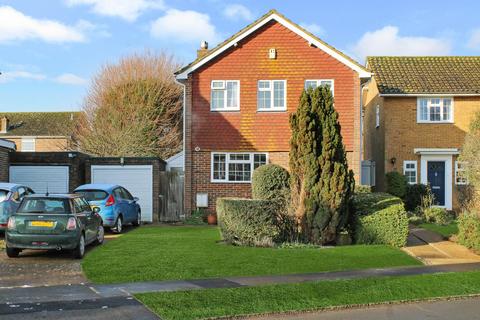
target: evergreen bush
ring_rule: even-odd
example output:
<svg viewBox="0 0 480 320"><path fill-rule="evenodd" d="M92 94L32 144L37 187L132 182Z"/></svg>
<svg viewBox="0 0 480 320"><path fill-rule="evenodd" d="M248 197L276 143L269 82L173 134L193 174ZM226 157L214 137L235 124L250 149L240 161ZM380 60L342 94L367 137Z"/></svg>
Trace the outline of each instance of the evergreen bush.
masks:
<svg viewBox="0 0 480 320"><path fill-rule="evenodd" d="M254 170L252 180L252 196L254 199L265 200L278 200L284 202L290 191L289 182L289 172L284 168L275 164L267 164L261 166Z"/></svg>
<svg viewBox="0 0 480 320"><path fill-rule="evenodd" d="M465 212L461 214L458 220L458 227L459 231L457 237L457 241L461 244L465 246L478 252L480 252L480 217L475 213Z"/></svg>

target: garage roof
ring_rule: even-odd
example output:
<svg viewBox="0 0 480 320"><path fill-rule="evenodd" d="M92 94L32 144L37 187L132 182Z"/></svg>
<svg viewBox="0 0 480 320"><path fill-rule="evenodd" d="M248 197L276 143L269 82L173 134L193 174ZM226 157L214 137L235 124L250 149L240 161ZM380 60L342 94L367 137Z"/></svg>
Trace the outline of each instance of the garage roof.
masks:
<svg viewBox="0 0 480 320"><path fill-rule="evenodd" d="M0 133L0 137L17 136L71 136L73 132L75 124L81 114L80 112L9 112L7 113L0 113L0 119L6 117L8 120L8 129L6 133Z"/></svg>

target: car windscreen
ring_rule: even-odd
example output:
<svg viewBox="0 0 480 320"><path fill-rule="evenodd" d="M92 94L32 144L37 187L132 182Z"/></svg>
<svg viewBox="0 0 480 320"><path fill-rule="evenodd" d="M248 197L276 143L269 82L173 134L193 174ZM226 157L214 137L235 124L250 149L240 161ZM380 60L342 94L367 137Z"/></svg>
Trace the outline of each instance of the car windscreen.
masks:
<svg viewBox="0 0 480 320"><path fill-rule="evenodd" d="M70 206L67 199L49 198L25 198L22 202L17 212L22 213L34 213L57 214L71 214Z"/></svg>
<svg viewBox="0 0 480 320"><path fill-rule="evenodd" d="M9 191L7 190L1 190L0 188L0 202L2 202L6 200L9 193Z"/></svg>
<svg viewBox="0 0 480 320"><path fill-rule="evenodd" d="M87 201L100 201L106 199L108 195L108 193L102 190L79 190L74 192L77 194L80 194L84 196Z"/></svg>

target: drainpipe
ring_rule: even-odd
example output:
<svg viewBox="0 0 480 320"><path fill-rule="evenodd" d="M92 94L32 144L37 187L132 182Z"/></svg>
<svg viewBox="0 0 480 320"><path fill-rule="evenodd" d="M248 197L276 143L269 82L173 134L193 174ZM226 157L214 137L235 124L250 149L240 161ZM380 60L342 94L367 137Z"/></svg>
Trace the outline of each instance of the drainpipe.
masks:
<svg viewBox="0 0 480 320"><path fill-rule="evenodd" d="M359 174L360 178L360 185L362 182L362 162L364 159L363 152L364 154L363 147L363 143L364 133L363 131L364 123L363 96L363 92L367 85L371 82L371 78L369 78L369 80L363 83L362 84L360 79L360 170Z"/></svg>
<svg viewBox="0 0 480 320"><path fill-rule="evenodd" d="M175 82L183 87L183 105L182 109L183 117L182 121L183 121L182 131L183 139L182 143L183 145L182 150L184 154L183 157L183 172L185 172L185 158L186 160L185 153L186 153L185 149L186 145L185 131L186 115L186 85L182 82L178 81L175 77Z"/></svg>

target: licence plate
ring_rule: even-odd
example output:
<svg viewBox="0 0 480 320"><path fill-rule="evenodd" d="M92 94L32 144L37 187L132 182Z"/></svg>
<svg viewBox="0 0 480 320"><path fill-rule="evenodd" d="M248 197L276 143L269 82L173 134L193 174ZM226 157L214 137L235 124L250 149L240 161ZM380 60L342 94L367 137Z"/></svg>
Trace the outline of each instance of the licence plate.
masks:
<svg viewBox="0 0 480 320"><path fill-rule="evenodd" d="M54 223L53 221L31 221L30 224L30 226L37 227L49 227L49 228L53 227Z"/></svg>

